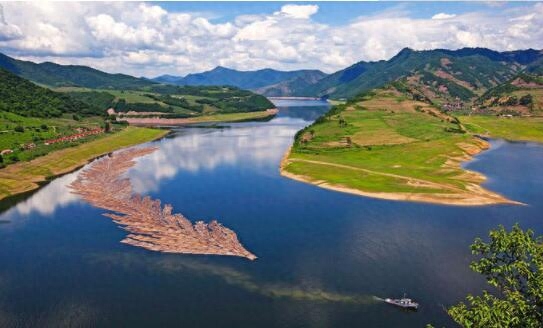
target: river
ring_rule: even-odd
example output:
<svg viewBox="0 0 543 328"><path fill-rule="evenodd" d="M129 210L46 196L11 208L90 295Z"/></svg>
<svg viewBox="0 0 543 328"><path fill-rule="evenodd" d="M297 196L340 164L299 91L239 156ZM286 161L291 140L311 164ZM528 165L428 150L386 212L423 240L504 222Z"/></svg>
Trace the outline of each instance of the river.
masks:
<svg viewBox="0 0 543 328"><path fill-rule="evenodd" d="M486 186L528 206L503 205L479 207L459 207L379 200L330 191L281 177L278 166L295 133L327 110L326 104L318 101L278 101L279 114L269 122L220 124L216 126L179 128L166 138L152 143L159 150L139 160L128 173L136 191L160 199L193 221L216 219L235 231L246 248L258 256L256 261L230 257L162 254L119 243L127 235L97 209L80 200L66 188L78 172L60 177L27 198L9 206L0 216L0 327L362 327L422 327L428 322L440 327L454 325L443 309L486 287L484 280L468 268L471 257L469 246L475 237L485 235L499 224L509 227L516 222L543 234L543 176L540 172L543 161L543 145L491 141L492 147L465 166L489 176ZM402 296L404 292L422 304L418 312L406 312L382 303L378 298Z"/></svg>

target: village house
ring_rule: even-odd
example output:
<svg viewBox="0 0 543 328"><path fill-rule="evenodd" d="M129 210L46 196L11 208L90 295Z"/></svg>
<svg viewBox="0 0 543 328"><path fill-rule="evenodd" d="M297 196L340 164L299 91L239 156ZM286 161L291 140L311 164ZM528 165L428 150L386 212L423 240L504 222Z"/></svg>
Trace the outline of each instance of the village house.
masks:
<svg viewBox="0 0 543 328"><path fill-rule="evenodd" d="M26 143L28 144L23 144L21 145L24 150L30 150L36 148L36 144L34 143Z"/></svg>
<svg viewBox="0 0 543 328"><path fill-rule="evenodd" d="M88 130L84 132L70 135L54 139L51 139L44 142L45 145L49 145L60 142L66 142L73 141L92 135L96 135L104 132L104 129L100 128L95 128L97 129Z"/></svg>

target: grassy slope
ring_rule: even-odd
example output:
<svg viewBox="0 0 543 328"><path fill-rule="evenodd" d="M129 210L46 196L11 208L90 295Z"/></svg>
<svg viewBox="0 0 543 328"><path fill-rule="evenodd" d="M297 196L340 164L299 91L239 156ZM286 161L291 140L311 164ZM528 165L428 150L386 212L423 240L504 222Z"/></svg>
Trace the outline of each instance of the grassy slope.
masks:
<svg viewBox="0 0 543 328"><path fill-rule="evenodd" d="M283 164L284 171L315 183L325 182L329 185L348 188L366 193L374 193L378 197L393 199L413 200L466 205L502 202L506 200L479 187L484 178L477 174L463 170L459 164L484 148L487 144L467 134L460 133L459 127L452 118L443 115L427 104L405 99L396 92L380 90L377 94L355 103L347 104L343 110L338 110L327 119L310 126L300 133L287 160ZM347 123L342 126L339 122L342 118ZM386 197L376 193L390 193ZM347 137L351 140L350 146ZM303 139L310 140L304 143Z"/></svg>
<svg viewBox="0 0 543 328"><path fill-rule="evenodd" d="M501 138L509 140L529 141L538 142L543 142L543 117L519 117L505 118L493 116L461 116L459 119L468 131L478 134L485 135L496 138Z"/></svg>
<svg viewBox="0 0 543 328"><path fill-rule="evenodd" d="M28 162L22 162L14 164L0 170L0 199L19 193L29 191L38 187L38 183L54 176L69 172L83 165L92 159L96 157L118 149L138 144L156 139L166 134L167 130L162 130L132 127L129 127L121 131L87 143L78 146L57 151Z"/></svg>

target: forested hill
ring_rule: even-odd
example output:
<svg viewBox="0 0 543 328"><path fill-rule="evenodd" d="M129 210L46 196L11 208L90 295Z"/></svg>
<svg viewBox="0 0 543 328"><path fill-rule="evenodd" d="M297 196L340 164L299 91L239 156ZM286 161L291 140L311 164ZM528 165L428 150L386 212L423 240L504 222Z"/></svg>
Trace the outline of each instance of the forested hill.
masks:
<svg viewBox="0 0 543 328"><path fill-rule="evenodd" d="M0 53L0 68L3 68L19 76L37 83L54 87L65 86L77 86L90 88L111 89L138 89L144 87L155 85L156 83L151 81L122 74L109 74L86 66L64 65L48 62L38 64L33 62L18 60Z"/></svg>
<svg viewBox="0 0 543 328"><path fill-rule="evenodd" d="M15 113L22 116L43 117L58 117L65 113L74 113L86 115L99 115L103 114L103 110L99 108L74 99L64 94L55 92L37 85L0 68L0 111L6 111Z"/></svg>
<svg viewBox="0 0 543 328"><path fill-rule="evenodd" d="M177 77L169 75L158 76L154 81L179 85L224 85L235 86L244 89L249 89L254 90L302 77L309 76L316 81L326 76L326 74L318 70L281 71L272 69L264 69L252 71L241 71L218 66L212 70L200 73L190 74L184 77Z"/></svg>
<svg viewBox="0 0 543 328"><path fill-rule="evenodd" d="M498 85L507 81L524 69L536 70L540 69L543 56L543 51L531 49L507 52L499 52L482 48L467 48L456 50L446 50L442 49L419 51L406 48L389 60L373 62L360 62L338 72L331 74L301 90L296 90L291 96L327 96L333 98L350 98L362 92L377 88L396 80L403 78L410 78L409 83L416 87L427 88L429 92L445 98L449 96L453 98L470 99L475 97Z"/></svg>

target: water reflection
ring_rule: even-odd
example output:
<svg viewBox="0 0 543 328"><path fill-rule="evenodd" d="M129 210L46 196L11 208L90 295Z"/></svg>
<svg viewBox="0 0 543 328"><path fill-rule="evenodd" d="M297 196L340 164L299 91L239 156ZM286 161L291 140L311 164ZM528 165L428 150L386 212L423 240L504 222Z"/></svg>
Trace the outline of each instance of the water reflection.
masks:
<svg viewBox="0 0 543 328"><path fill-rule="evenodd" d="M129 173L136 192L141 193L157 191L161 180L170 179L177 175L180 170L196 173L200 171L211 171L220 166L250 165L255 170L272 165L277 165L278 154L282 153L290 144L295 133L310 122L299 118L278 117L268 123L253 123L233 124L221 129L214 128L180 129L176 131L176 137L161 140L159 150L152 154L139 159L137 164Z"/></svg>
<svg viewBox="0 0 543 328"><path fill-rule="evenodd" d="M51 217L58 208L64 208L71 204L80 201L77 195L72 194L67 187L76 177L78 172L72 172L74 173L67 174L54 180L39 190L34 193L28 198L17 203L16 205L0 215L0 223L9 223L18 218L23 218L28 217L34 214L38 214L44 217Z"/></svg>

